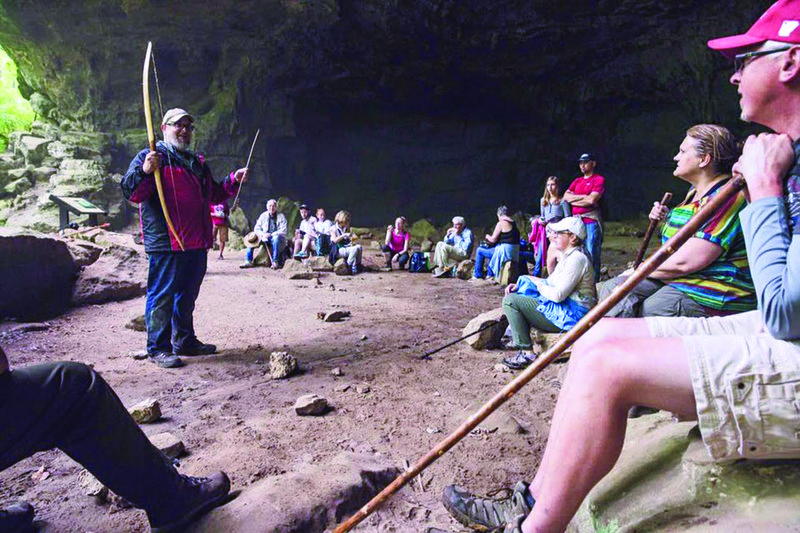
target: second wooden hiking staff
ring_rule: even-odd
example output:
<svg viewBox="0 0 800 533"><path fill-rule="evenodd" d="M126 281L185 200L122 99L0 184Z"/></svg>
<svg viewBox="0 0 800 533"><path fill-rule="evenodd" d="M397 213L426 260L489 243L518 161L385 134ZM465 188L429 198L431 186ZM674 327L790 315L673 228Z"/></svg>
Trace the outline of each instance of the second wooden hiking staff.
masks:
<svg viewBox="0 0 800 533"><path fill-rule="evenodd" d="M600 302L553 346L486 403L457 429L433 448L412 467L399 476L357 512L335 529L333 533L344 533L349 531L375 511L383 502L450 449L529 382L595 324L636 286L676 251L682 245L732 197L746 186L743 176L736 176L724 187L675 234L638 268L605 299Z"/></svg>
<svg viewBox="0 0 800 533"><path fill-rule="evenodd" d="M659 222L651 219L642 242L636 256L634 263L633 268L638 268L643 259L652 236ZM662 206L666 206L672 199L672 193L666 191L660 203Z"/></svg>

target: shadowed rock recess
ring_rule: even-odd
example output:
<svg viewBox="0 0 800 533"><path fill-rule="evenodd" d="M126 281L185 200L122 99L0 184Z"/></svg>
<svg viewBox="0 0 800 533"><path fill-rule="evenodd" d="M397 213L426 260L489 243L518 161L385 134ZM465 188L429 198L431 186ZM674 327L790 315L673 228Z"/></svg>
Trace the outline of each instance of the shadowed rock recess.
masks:
<svg viewBox="0 0 800 533"><path fill-rule="evenodd" d="M672 182L672 157L688 125L713 120L746 131L738 121L735 91L726 84L732 69L704 47L706 38L744 30L769 1L523 0L493 2L470 0L322 0L311 2L293 0L161 2L143 0L66 2L42 7L36 2L4 0L0 9L0 44L17 63L23 94L33 102L41 118L65 130L96 131L112 135L110 173L121 172L135 151L144 146L140 71L148 39L154 42L163 107L185 106L198 117L198 148L207 154L218 176L243 163L257 127L263 132L253 160L254 178L243 194L243 205L251 216L262 209L264 196L285 196L354 212L355 225L383 224L389 213L402 212L413 220L427 215L442 222L453 210L487 224L497 203L531 211L549 174L559 174L565 182L577 174L576 156L587 149L599 154L601 172L607 177L612 218L640 215L666 188L679 193L686 188Z"/></svg>

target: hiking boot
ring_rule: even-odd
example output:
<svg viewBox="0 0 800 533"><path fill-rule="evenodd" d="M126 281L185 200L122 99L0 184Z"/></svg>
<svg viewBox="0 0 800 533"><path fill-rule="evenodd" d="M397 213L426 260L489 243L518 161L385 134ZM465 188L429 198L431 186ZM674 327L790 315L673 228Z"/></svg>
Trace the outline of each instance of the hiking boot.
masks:
<svg viewBox="0 0 800 533"><path fill-rule="evenodd" d="M212 509L224 503L230 491L230 480L224 472L217 472L208 478L180 475L184 488L175 497L173 501L165 502L166 509L161 512L147 512L152 533L165 533L182 531L191 523Z"/></svg>
<svg viewBox="0 0 800 533"><path fill-rule="evenodd" d="M442 503L451 515L461 524L478 531L488 531L501 529L505 527L507 523L512 522L520 515L524 518L531 512L534 501L528 490L529 484L521 480L511 489L501 489L511 494L507 497L495 500L480 498L455 485L446 486L443 492Z"/></svg>
<svg viewBox="0 0 800 533"><path fill-rule="evenodd" d="M252 268L255 266L253 262L247 261L246 261L240 265L239 264L239 268L243 269Z"/></svg>
<svg viewBox="0 0 800 533"><path fill-rule="evenodd" d="M28 502L22 502L0 510L0 531L11 533L20 533L32 531L32 525L34 514L34 509Z"/></svg>
<svg viewBox="0 0 800 533"><path fill-rule="evenodd" d="M217 352L217 347L212 344L207 344L197 341L197 343L178 349L173 350L176 355L191 356L211 355Z"/></svg>
<svg viewBox="0 0 800 533"><path fill-rule="evenodd" d="M502 363L514 370L520 370L525 368L535 361L536 357L534 354L524 350L520 350L517 354L503 359Z"/></svg>
<svg viewBox="0 0 800 533"><path fill-rule="evenodd" d="M294 258L297 259L303 259L307 257L308 257L307 253L301 251L294 255Z"/></svg>
<svg viewBox="0 0 800 533"><path fill-rule="evenodd" d="M157 353L148 354L147 359L162 368L176 368L184 365L183 361L177 356L169 352L155 352Z"/></svg>

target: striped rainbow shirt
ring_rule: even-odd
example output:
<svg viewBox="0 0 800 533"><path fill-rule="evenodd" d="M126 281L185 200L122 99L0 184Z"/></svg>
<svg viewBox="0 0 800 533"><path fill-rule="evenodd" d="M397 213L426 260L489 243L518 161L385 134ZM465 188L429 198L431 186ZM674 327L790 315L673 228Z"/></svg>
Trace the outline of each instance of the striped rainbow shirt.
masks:
<svg viewBox="0 0 800 533"><path fill-rule="evenodd" d="M664 281L672 287L681 291L711 311L721 314L729 314L756 309L757 301L746 252L744 237L739 218L740 211L746 207L745 195L741 192L729 200L694 236L716 244L722 248L722 253L715 261L701 270L689 275ZM702 207L713 197L727 180L718 184L701 199L682 204L671 211L662 228L662 243L674 235Z"/></svg>

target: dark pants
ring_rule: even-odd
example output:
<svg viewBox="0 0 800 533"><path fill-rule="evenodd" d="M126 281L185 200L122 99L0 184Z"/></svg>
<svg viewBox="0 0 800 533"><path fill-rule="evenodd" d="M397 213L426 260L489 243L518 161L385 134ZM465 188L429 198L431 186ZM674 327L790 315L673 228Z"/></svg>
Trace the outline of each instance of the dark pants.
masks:
<svg viewBox="0 0 800 533"><path fill-rule="evenodd" d="M661 317L705 317L710 316L708 310L684 293L659 280L645 278L604 316L611 317L627 318L656 316ZM623 283L627 278L622 276L618 276L597 285L598 297L601 301L611 294L615 288Z"/></svg>
<svg viewBox="0 0 800 533"><path fill-rule="evenodd" d="M391 262L394 256L399 253L394 251L387 245L383 245L382 250L386 257L387 262L387 266L391 266ZM406 264L410 258L408 252L399 254L398 261L400 269L404 269Z"/></svg>
<svg viewBox="0 0 800 533"><path fill-rule="evenodd" d="M537 276L541 276L541 266L542 262L537 262L534 252L530 251L525 251L521 250L519 253L519 267L520 275L529 275L528 267L529 262L534 264L534 270L530 275Z"/></svg>
<svg viewBox="0 0 800 533"><path fill-rule="evenodd" d="M38 365L13 370L0 375L0 471L37 452L57 448L85 467L104 485L136 506L147 510L149 515L173 503L181 487L179 475L167 458L153 446L131 417L115 393L95 371L83 364L64 362Z"/></svg>
<svg viewBox="0 0 800 533"><path fill-rule="evenodd" d="M172 253L150 253L149 258L149 268L145 317L147 328L147 353L179 351L190 348L198 342L194 332L193 321L193 311L207 267L207 253L204 249Z"/></svg>

